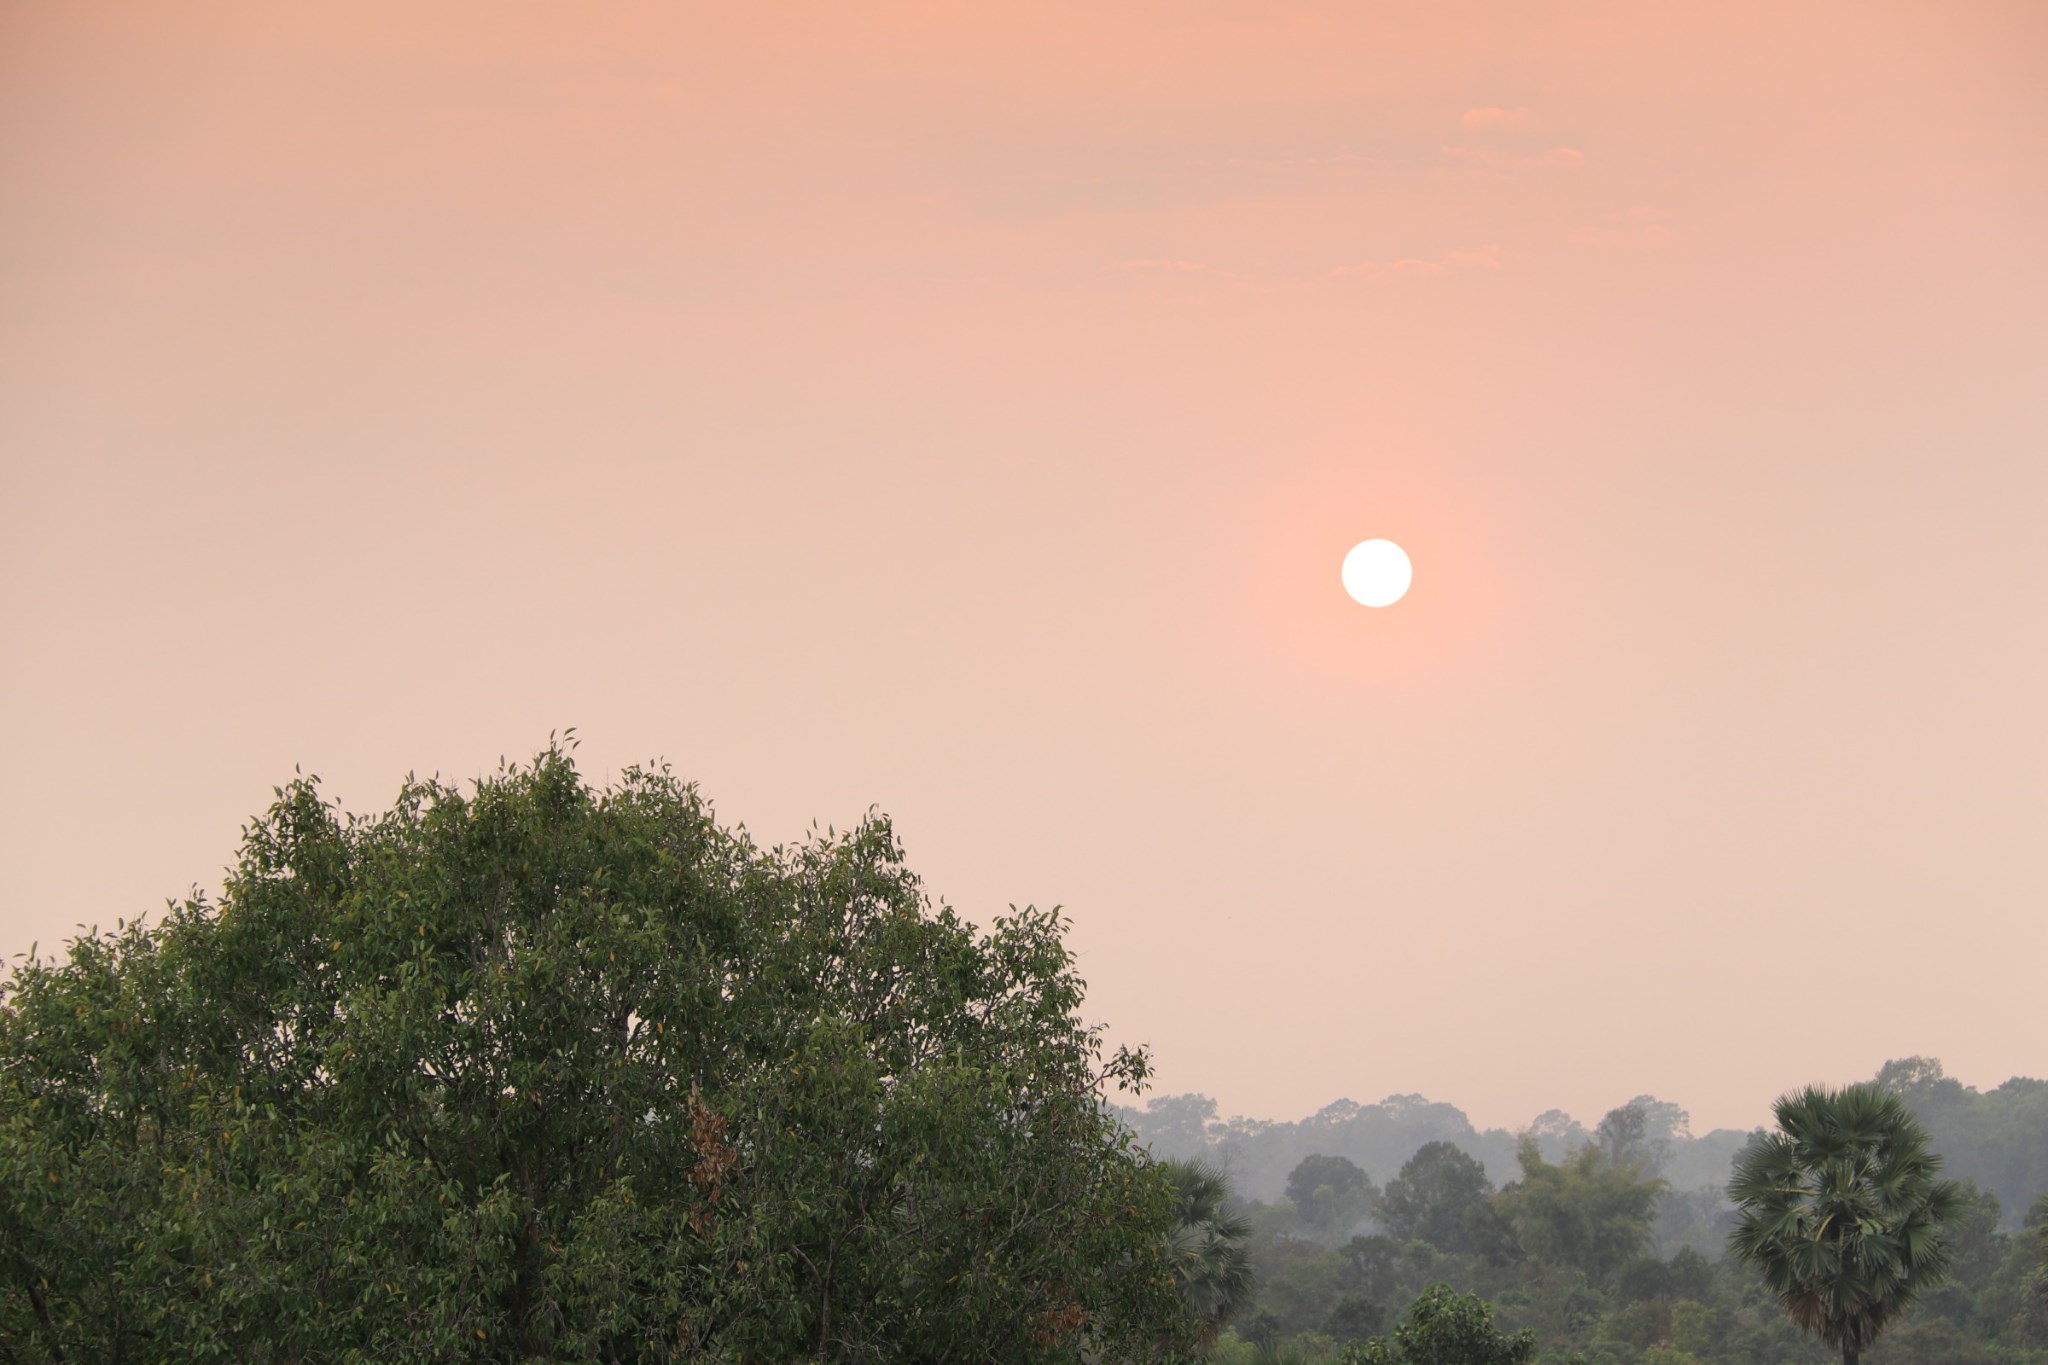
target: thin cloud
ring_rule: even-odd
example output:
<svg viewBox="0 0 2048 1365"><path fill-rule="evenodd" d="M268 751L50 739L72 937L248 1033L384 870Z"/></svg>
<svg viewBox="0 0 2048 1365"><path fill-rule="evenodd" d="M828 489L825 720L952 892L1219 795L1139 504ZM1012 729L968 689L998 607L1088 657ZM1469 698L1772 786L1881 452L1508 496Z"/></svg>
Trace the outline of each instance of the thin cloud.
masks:
<svg viewBox="0 0 2048 1365"><path fill-rule="evenodd" d="M1583 166L1586 158L1581 151L1567 147L1556 147L1532 154L1512 155L1481 148L1445 146L1440 149L1445 155L1468 164L1503 170L1535 170L1544 169L1577 170Z"/></svg>
<svg viewBox="0 0 2048 1365"><path fill-rule="evenodd" d="M1342 150L1320 155L1288 155L1265 157L1234 156L1219 158L1188 158L1181 163L1188 168L1293 172L1364 167L1384 167L1396 164L1386 158Z"/></svg>
<svg viewBox="0 0 2048 1365"><path fill-rule="evenodd" d="M1635 249L1665 245L1677 240L1681 234L1660 211L1648 206L1636 206L1612 216L1607 223L1579 228L1568 234L1568 240L1575 245L1598 248Z"/></svg>
<svg viewBox="0 0 2048 1365"><path fill-rule="evenodd" d="M1531 115L1527 108L1508 108L1491 106L1466 109L1461 118L1462 123L1469 127L1480 128L1523 127L1529 123Z"/></svg>
<svg viewBox="0 0 2048 1365"><path fill-rule="evenodd" d="M1228 273L1201 262L1183 259L1157 258L1134 258L1115 263L1112 268L1123 272L1145 274L1216 275Z"/></svg>
<svg viewBox="0 0 2048 1365"><path fill-rule="evenodd" d="M1373 279L1435 277L1463 271L1494 271L1502 268L1501 253L1498 245L1489 244L1475 249L1447 251L1433 258L1406 258L1382 261L1369 260L1333 268L1329 273L1331 277Z"/></svg>

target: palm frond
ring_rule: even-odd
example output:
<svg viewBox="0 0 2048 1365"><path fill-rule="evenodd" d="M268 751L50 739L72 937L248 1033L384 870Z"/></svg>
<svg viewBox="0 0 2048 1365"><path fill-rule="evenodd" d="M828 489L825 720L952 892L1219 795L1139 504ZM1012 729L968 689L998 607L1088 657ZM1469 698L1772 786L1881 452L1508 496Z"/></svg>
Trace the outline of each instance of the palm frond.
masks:
<svg viewBox="0 0 2048 1365"><path fill-rule="evenodd" d="M1942 1160L1899 1098L1873 1084L1832 1091L1814 1085L1782 1096L1774 1106L1779 1132L1760 1136L1739 1158L1728 1189L1739 1210L1729 1249L1755 1267L1794 1323L1831 1346L1862 1349L1946 1275L1950 1255L1942 1228L1961 1214L1965 1203L1960 1186L1937 1177Z"/></svg>

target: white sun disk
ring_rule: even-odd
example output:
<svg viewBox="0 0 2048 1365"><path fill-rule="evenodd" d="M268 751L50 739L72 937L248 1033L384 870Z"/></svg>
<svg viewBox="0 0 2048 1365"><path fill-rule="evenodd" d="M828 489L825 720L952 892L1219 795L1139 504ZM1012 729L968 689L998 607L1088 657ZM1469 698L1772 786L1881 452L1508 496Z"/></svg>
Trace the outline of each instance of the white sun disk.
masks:
<svg viewBox="0 0 2048 1365"><path fill-rule="evenodd" d="M1376 608L1388 606L1400 600L1409 589L1414 574L1408 554L1398 545L1386 539L1369 539L1354 546L1346 555L1342 567L1342 583L1348 595L1362 605Z"/></svg>

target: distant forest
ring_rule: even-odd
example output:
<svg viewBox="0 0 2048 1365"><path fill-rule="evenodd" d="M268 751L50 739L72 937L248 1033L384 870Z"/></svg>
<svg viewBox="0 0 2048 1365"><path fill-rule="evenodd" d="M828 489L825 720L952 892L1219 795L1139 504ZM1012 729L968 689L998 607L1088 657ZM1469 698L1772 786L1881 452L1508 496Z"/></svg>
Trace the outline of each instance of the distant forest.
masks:
<svg viewBox="0 0 2048 1365"><path fill-rule="evenodd" d="M1342 1099L1295 1123L1242 1118L1219 1119L1217 1101L1199 1094L1153 1096L1142 1108L1119 1107L1119 1117L1158 1157L1205 1158L1222 1167L1239 1197L1269 1204L1284 1198L1289 1176L1305 1158L1320 1155L1347 1159L1382 1187L1427 1143L1448 1142L1476 1160L1495 1184L1514 1179L1521 1134L1498 1128L1480 1130L1454 1105L1413 1094L1392 1096L1372 1105ZM2048 1080L2015 1077L1984 1093L1946 1076L1937 1059L1914 1057L1886 1062L1874 1079L1906 1100L1944 1158L1944 1176L1970 1181L1999 1200L2002 1228L2016 1230L2033 1200L2048 1188ZM1646 1094L1626 1105L1644 1120L1635 1155L1669 1187L1658 1203L1657 1248L1668 1257L1684 1246L1719 1255L1731 1164L1752 1133L1725 1128L1694 1135L1686 1109ZM1555 1108L1535 1118L1525 1131L1553 1163L1596 1141L1598 1130Z"/></svg>
<svg viewBox="0 0 2048 1365"><path fill-rule="evenodd" d="M1319 1361L1386 1328L1415 1294L1439 1281L1494 1302L1505 1326L1534 1328L1545 1345L1539 1361L1658 1365L1831 1361L1834 1353L1795 1332L1748 1267L1723 1254L1736 1213L1726 1190L1733 1163L1757 1134L1726 1128L1695 1135L1680 1105L1643 1095L1587 1126L1559 1110L1540 1115L1522 1133L1476 1128L1458 1107L1408 1094L1365 1105L1343 1099L1296 1123L1218 1117L1216 1101L1199 1094L1154 1096L1143 1108L1119 1107L1118 1117L1156 1157L1202 1160L1226 1174L1256 1274L1253 1298L1211 1352L1219 1361ZM1969 1203L1949 1286L1922 1303L1865 1358L1872 1365L2002 1365L2048 1360L2048 1301L2039 1296L2048 1236L2048 1081L2018 1077L1984 1093L1946 1076L1938 1060L1916 1057L1887 1062L1874 1080L1907 1104L1944 1160L1941 1175L1965 1183Z"/></svg>

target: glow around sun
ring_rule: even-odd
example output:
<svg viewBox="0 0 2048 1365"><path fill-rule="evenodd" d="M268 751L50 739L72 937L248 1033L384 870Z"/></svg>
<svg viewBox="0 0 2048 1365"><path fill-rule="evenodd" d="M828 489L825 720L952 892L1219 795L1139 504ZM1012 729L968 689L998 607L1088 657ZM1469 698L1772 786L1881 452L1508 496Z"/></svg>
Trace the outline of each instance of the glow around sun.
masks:
<svg viewBox="0 0 2048 1365"><path fill-rule="evenodd" d="M1412 581L1413 571L1409 557L1399 545L1384 539L1369 539L1354 546L1346 555L1342 567L1342 582L1347 593L1360 604L1376 608L1392 605L1406 594Z"/></svg>

